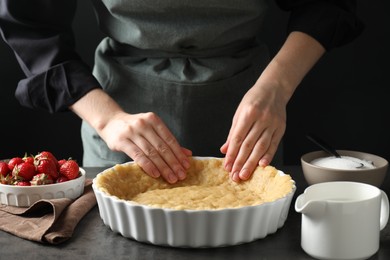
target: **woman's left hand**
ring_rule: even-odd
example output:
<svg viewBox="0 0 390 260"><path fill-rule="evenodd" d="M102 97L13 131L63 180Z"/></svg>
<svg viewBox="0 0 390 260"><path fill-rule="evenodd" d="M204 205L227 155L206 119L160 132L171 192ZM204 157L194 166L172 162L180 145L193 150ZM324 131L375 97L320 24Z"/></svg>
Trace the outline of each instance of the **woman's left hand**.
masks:
<svg viewBox="0 0 390 260"><path fill-rule="evenodd" d="M225 169L230 172L231 178L236 182L249 179L257 166L267 166L272 160L286 129L286 104L285 99L280 97L277 90L277 86L262 84L259 80L254 87L249 90L243 98L235 113L230 131L227 140L220 149L222 153L226 154L224 165Z"/></svg>
<svg viewBox="0 0 390 260"><path fill-rule="evenodd" d="M272 161L286 128L286 107L289 100L293 94L296 88L307 73L325 52L325 48L314 38L302 32L294 31L289 34L282 47L268 65L252 88L247 92L236 111L230 131L226 142L221 148L221 152L226 154L224 166L226 170L230 172L231 178L235 181L245 180L249 179L257 165L266 166Z"/></svg>

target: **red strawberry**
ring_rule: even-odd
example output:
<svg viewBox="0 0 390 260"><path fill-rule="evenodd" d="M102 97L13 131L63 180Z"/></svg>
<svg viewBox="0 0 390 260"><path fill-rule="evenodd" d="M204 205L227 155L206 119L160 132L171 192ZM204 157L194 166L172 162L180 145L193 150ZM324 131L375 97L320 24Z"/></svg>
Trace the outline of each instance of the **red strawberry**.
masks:
<svg viewBox="0 0 390 260"><path fill-rule="evenodd" d="M11 171L12 171L17 164L20 164L24 162L22 158L18 157L13 157L15 158L11 158L8 163L8 166Z"/></svg>
<svg viewBox="0 0 390 260"><path fill-rule="evenodd" d="M26 155L22 158L24 162L26 162L30 163L34 165L34 156L28 156Z"/></svg>
<svg viewBox="0 0 390 260"><path fill-rule="evenodd" d="M59 167L62 167L60 166L68 160L65 159L60 159L62 160L58 160Z"/></svg>
<svg viewBox="0 0 390 260"><path fill-rule="evenodd" d="M59 183L65 182L69 180L68 178L62 175L60 175L58 179L57 178L56 182Z"/></svg>
<svg viewBox="0 0 390 260"><path fill-rule="evenodd" d="M59 167L57 158L51 153L52 152L47 151L43 151L39 153L35 156L35 159L47 159L52 160L57 168L58 171Z"/></svg>
<svg viewBox="0 0 390 260"><path fill-rule="evenodd" d="M44 173L39 173L35 175L34 176L33 178L30 182L31 185L41 185L52 184L54 182L52 177L51 176L51 175Z"/></svg>
<svg viewBox="0 0 390 260"><path fill-rule="evenodd" d="M55 162L50 159L46 159L42 157L41 159L36 160L36 169L37 173L45 173L51 176L53 180L57 179L58 177L58 173L57 168Z"/></svg>
<svg viewBox="0 0 390 260"><path fill-rule="evenodd" d="M16 178L18 180L30 181L36 173L36 170L35 166L29 163L24 162L15 166L12 172L12 176Z"/></svg>
<svg viewBox="0 0 390 260"><path fill-rule="evenodd" d="M78 163L74 160L72 159L70 159L63 163L59 170L60 174L66 177L70 180L77 178L79 175L79 167Z"/></svg>
<svg viewBox="0 0 390 260"><path fill-rule="evenodd" d="M0 161L0 175L4 176L5 177L7 176L10 171L11 173L11 170L9 168L7 163L3 161Z"/></svg>
<svg viewBox="0 0 390 260"><path fill-rule="evenodd" d="M0 175L0 183L2 184L6 184L10 185L13 184L14 181L11 175L12 174L8 174L8 175L4 177L3 175Z"/></svg>
<svg viewBox="0 0 390 260"><path fill-rule="evenodd" d="M15 183L15 185L20 186L31 186L30 182L28 181L19 181Z"/></svg>

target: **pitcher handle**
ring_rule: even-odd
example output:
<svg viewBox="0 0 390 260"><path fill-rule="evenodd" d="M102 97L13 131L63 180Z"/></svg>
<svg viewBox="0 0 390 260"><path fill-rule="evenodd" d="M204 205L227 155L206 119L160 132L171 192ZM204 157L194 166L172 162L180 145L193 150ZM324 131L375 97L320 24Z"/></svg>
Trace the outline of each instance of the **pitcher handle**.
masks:
<svg viewBox="0 0 390 260"><path fill-rule="evenodd" d="M381 190L382 196L381 201L381 205L380 222L380 230L384 229L388 222L389 218L389 200L387 194L383 191Z"/></svg>

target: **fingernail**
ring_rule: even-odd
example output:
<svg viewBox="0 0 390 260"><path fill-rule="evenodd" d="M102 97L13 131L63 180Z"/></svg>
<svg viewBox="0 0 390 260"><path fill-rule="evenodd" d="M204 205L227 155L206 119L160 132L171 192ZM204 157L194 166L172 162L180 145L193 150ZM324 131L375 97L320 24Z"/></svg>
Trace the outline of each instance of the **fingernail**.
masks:
<svg viewBox="0 0 390 260"><path fill-rule="evenodd" d="M245 180L249 179L250 175L250 173L247 169L243 169L239 174L240 179Z"/></svg>
<svg viewBox="0 0 390 260"><path fill-rule="evenodd" d="M182 166L183 165L185 169L189 169L190 168L190 164L187 160L183 160L182 162Z"/></svg>
<svg viewBox="0 0 390 260"><path fill-rule="evenodd" d="M238 182L240 181L239 174L239 172L234 172L232 176L233 181Z"/></svg>
<svg viewBox="0 0 390 260"><path fill-rule="evenodd" d="M160 172L158 170L154 170L152 171L153 177L157 178L160 177Z"/></svg>
<svg viewBox="0 0 390 260"><path fill-rule="evenodd" d="M180 170L178 172L178 176L180 180L184 180L186 177L186 175L184 171Z"/></svg>
<svg viewBox="0 0 390 260"><path fill-rule="evenodd" d="M232 167L232 164L229 163L225 165L225 170L227 171L231 171Z"/></svg>
<svg viewBox="0 0 390 260"><path fill-rule="evenodd" d="M171 173L168 175L168 181L171 183L173 183L177 182L177 178L175 174Z"/></svg>
<svg viewBox="0 0 390 260"><path fill-rule="evenodd" d="M266 166L269 164L268 160L264 159L261 159L259 162L259 166L265 167Z"/></svg>

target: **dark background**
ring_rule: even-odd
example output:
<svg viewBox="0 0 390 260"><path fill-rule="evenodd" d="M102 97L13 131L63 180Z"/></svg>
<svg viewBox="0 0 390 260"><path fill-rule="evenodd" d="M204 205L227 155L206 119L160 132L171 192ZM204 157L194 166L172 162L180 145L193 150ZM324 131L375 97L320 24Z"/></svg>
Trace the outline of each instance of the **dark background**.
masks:
<svg viewBox="0 0 390 260"><path fill-rule="evenodd" d="M299 164L301 154L318 149L304 137L309 132L315 133L327 140L337 148L369 152L390 159L390 103L387 93L390 86L388 82L389 67L388 63L390 59L389 51L390 41L389 1L384 0L368 1L360 0L358 12L366 27L362 35L352 43L327 53L307 76L295 93L287 108L287 128L283 143L283 156L285 164ZM80 135L80 119L70 112L52 115L46 112L22 108L13 95L18 81L24 77L13 54L7 45L0 39L0 154L0 158L8 158L26 153L34 154L43 150L53 151L57 157L64 158L72 157L81 162L82 150ZM95 47L103 36L98 30L94 13L90 1L78 1L79 6L74 23L78 52L92 66ZM272 47L275 53L282 43L288 14L281 11L271 2L271 11L267 21L264 36Z"/></svg>

